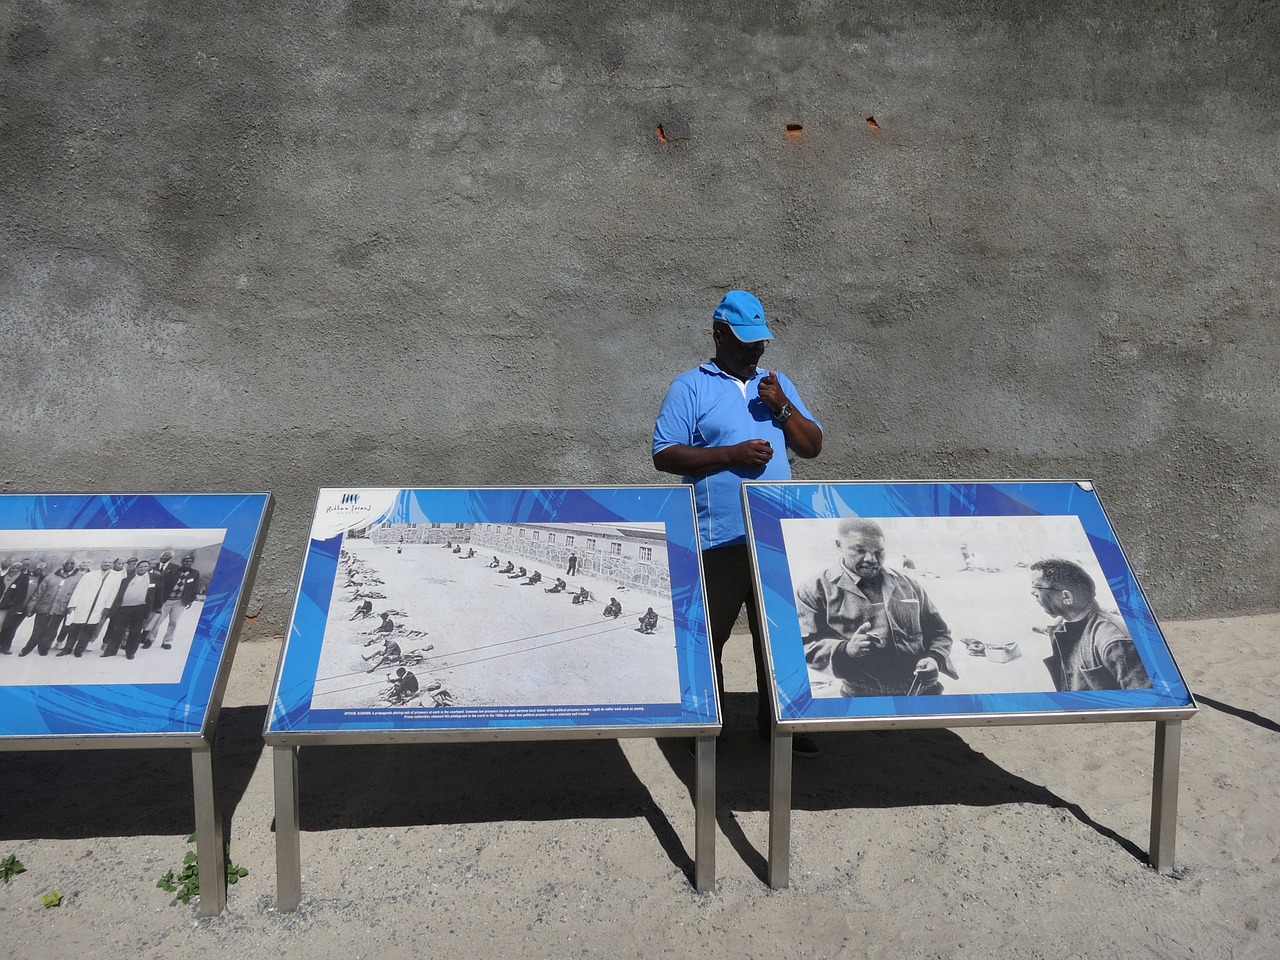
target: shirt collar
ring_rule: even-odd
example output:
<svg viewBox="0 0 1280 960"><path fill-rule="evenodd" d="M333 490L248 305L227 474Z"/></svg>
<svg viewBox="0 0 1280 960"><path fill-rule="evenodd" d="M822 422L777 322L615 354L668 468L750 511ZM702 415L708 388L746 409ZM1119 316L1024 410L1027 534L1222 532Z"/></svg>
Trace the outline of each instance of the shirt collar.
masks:
<svg viewBox="0 0 1280 960"><path fill-rule="evenodd" d="M751 384L764 377L767 372L757 367L755 375L746 381L742 381L721 369L712 359L700 365L699 369L707 373L715 375L740 384Z"/></svg>

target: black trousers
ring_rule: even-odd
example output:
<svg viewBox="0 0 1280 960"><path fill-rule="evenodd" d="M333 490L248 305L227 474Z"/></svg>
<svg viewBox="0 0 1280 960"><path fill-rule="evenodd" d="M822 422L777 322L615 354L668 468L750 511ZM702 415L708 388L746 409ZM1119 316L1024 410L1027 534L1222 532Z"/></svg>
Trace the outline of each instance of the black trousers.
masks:
<svg viewBox="0 0 1280 960"><path fill-rule="evenodd" d="M0 651L11 652L13 637L25 616L21 609L10 609L0 625Z"/></svg>
<svg viewBox="0 0 1280 960"><path fill-rule="evenodd" d="M712 645L722 708L725 704L724 674L722 664L723 652L742 608L746 605L753 648L758 696L757 725L760 733L767 733L771 725L771 715L766 696L771 696L769 679L766 671L759 611L754 593L748 548L745 543L703 550L702 556Z"/></svg>
<svg viewBox="0 0 1280 960"><path fill-rule="evenodd" d="M39 614L35 615L35 622L31 636L21 652L23 656L36 648L41 656L47 655L66 614Z"/></svg>

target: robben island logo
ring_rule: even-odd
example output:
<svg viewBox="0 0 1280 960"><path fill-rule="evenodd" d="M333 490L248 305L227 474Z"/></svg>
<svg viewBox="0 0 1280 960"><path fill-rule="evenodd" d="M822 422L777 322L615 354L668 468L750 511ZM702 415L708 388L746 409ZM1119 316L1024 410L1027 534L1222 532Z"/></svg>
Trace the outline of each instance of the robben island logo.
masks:
<svg viewBox="0 0 1280 960"><path fill-rule="evenodd" d="M341 495L338 503L329 505L325 512L329 514L340 513L357 513L368 508L360 505L361 494L354 492L348 492Z"/></svg>

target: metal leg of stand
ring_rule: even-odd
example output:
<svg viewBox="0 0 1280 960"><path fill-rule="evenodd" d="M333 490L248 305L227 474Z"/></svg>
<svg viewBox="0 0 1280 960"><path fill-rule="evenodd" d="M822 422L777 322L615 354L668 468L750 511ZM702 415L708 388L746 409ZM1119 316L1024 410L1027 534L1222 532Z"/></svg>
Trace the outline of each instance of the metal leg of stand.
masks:
<svg viewBox="0 0 1280 960"><path fill-rule="evenodd" d="M715 815L716 736L705 736L696 738L695 807L695 887L698 893L709 893L715 891L715 834L716 830Z"/></svg>
<svg viewBox="0 0 1280 960"><path fill-rule="evenodd" d="M221 818L216 798L212 746L207 742L193 748L192 755L195 817L196 821L196 850L198 861L198 877L200 885L199 914L204 917L218 916L226 907L226 873L224 839Z"/></svg>
<svg viewBox="0 0 1280 960"><path fill-rule="evenodd" d="M290 913L299 907L301 894L300 828L298 786L297 747L273 747L275 807L277 890L277 910Z"/></svg>
<svg viewBox="0 0 1280 960"><path fill-rule="evenodd" d="M1181 720L1156 722L1149 863L1158 872L1167 873L1173 870L1175 849L1181 734Z"/></svg>
<svg viewBox="0 0 1280 960"><path fill-rule="evenodd" d="M792 736L779 734L775 731L771 744L768 878L771 889L785 889L789 883L790 828L792 779Z"/></svg>

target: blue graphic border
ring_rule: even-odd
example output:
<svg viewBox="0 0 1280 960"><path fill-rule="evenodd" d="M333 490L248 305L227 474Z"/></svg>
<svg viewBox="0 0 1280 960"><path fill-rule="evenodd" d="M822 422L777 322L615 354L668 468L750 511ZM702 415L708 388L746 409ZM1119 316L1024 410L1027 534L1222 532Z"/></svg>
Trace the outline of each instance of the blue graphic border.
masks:
<svg viewBox="0 0 1280 960"><path fill-rule="evenodd" d="M719 724L714 675L706 624L697 528L690 486L646 486L642 487L584 487L400 488L394 505L381 522L443 523L660 522L665 525L682 702L666 704L578 705L556 710L564 716L521 716L528 711L520 704L498 709L486 708L482 717L464 708L380 710L375 717L365 711L310 709L342 538L309 541L295 607L264 734L278 737L285 734L334 734L379 731L440 730L618 728Z"/></svg>
<svg viewBox="0 0 1280 960"><path fill-rule="evenodd" d="M241 592L265 520L270 494L106 494L0 495L0 530L222 529L224 537L183 673L177 683L134 685L44 685L0 687L0 738L32 739L107 736L139 736L188 737L201 735Z"/></svg>
<svg viewBox="0 0 1280 960"><path fill-rule="evenodd" d="M1008 714L1098 713L1193 707L1192 699L1091 484L1084 481L1027 481L1017 482L746 483L743 487L775 678L776 705L780 722L813 720L985 716ZM1049 516L1054 515L1078 516L1153 682L1150 690L889 697L812 698L794 594L780 520L795 518L845 518Z"/></svg>

